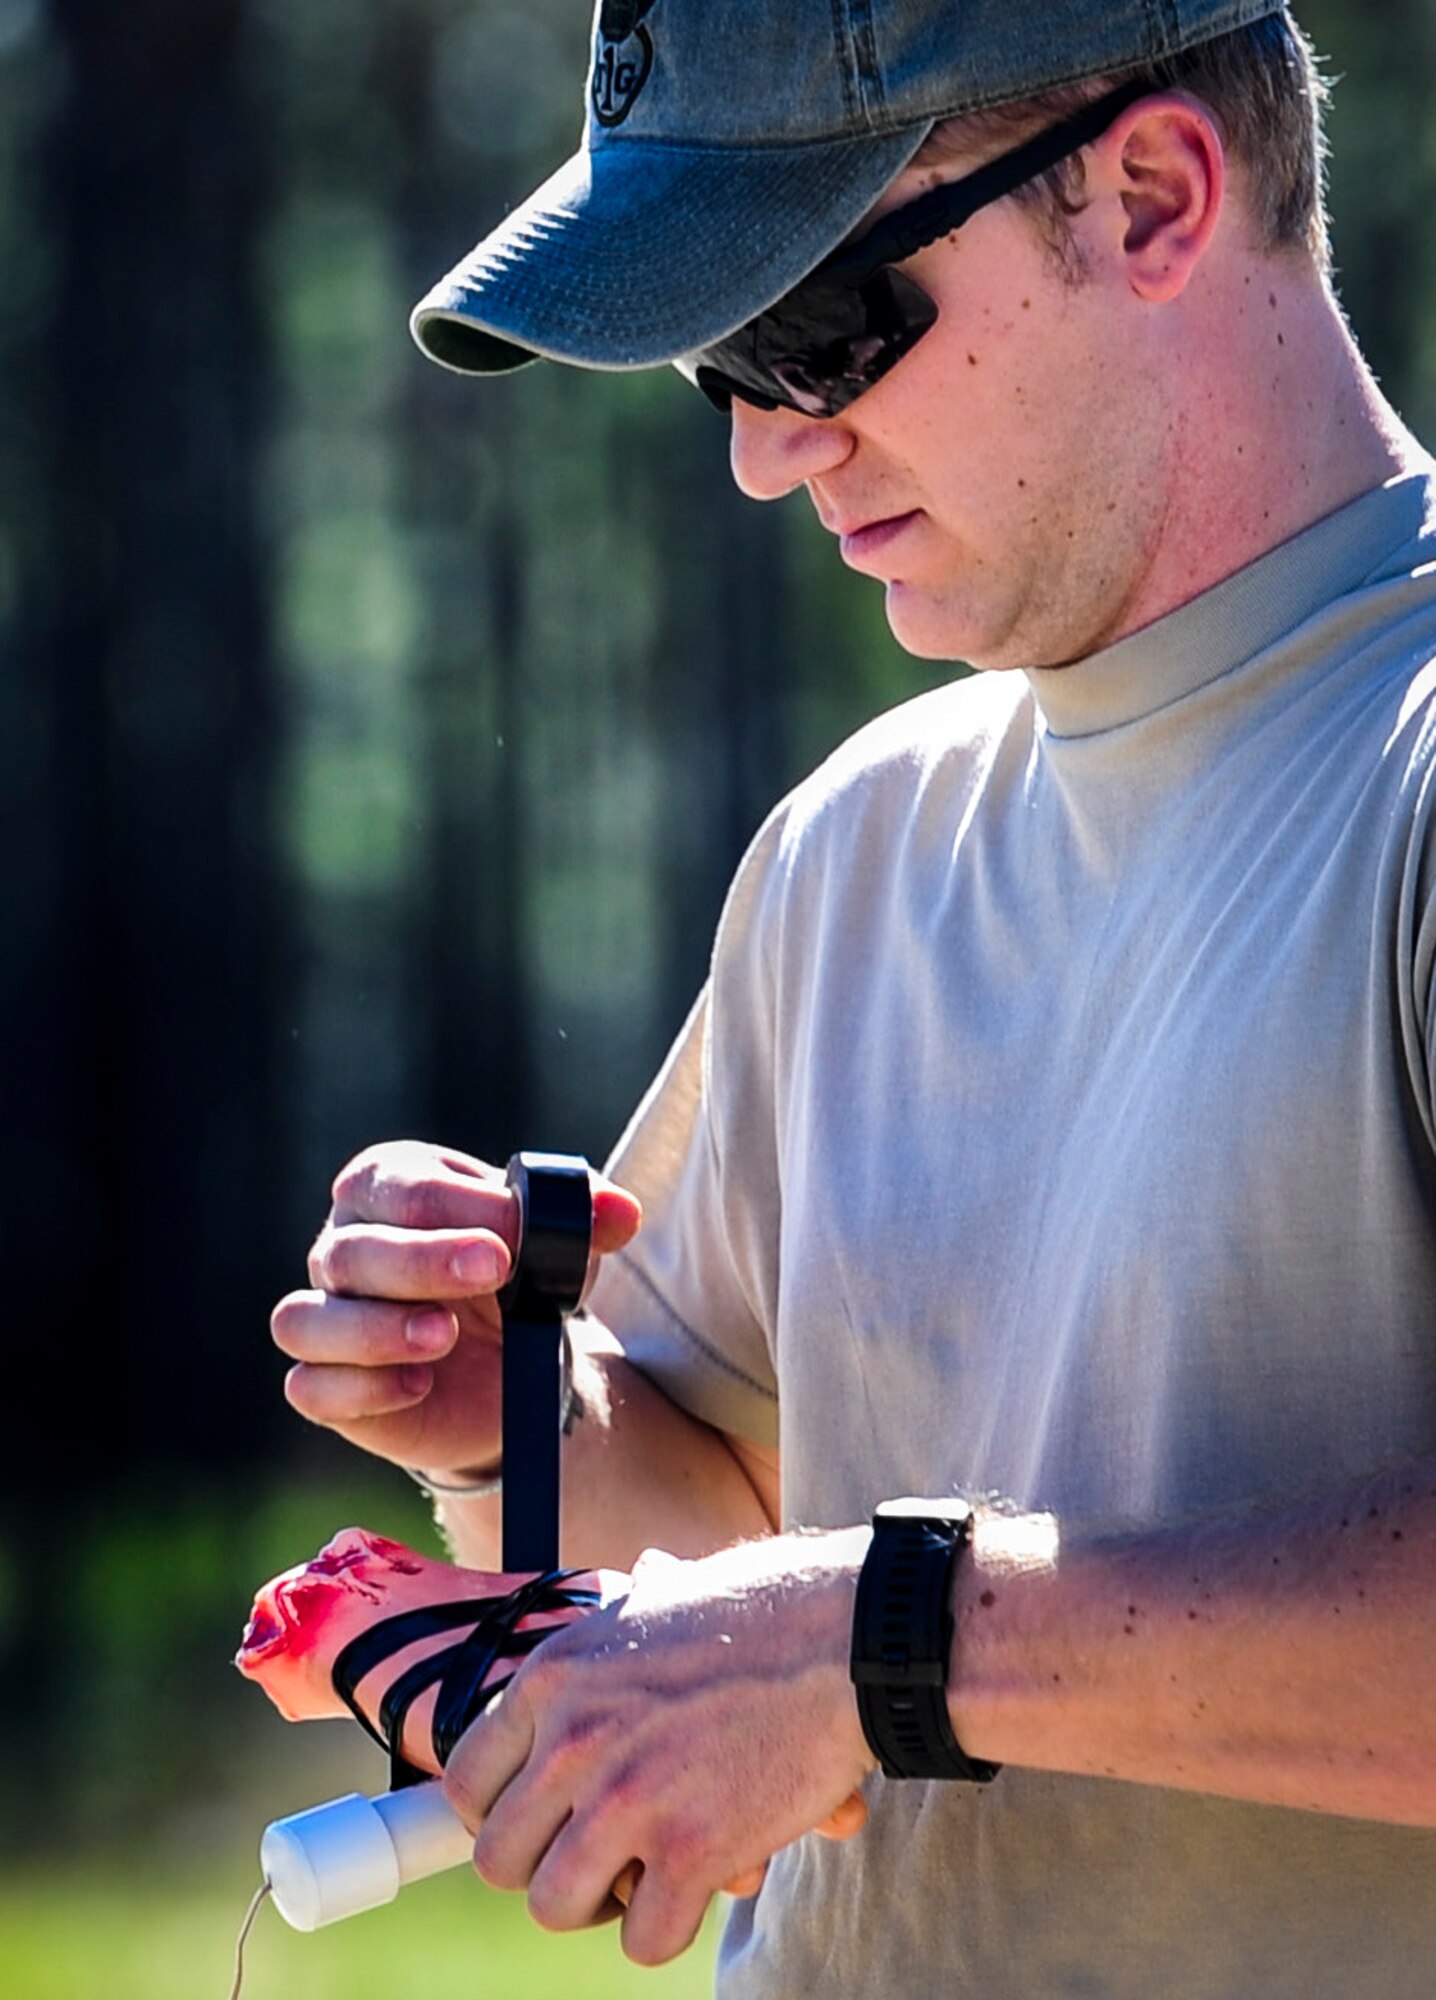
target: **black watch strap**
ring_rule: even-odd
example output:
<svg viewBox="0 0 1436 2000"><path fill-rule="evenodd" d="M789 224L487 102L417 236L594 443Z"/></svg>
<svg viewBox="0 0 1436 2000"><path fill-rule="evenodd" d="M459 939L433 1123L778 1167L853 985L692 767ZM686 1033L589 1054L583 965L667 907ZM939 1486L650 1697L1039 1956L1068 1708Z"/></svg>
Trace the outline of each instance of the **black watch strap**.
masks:
<svg viewBox="0 0 1436 2000"><path fill-rule="evenodd" d="M886 1503L874 1515L872 1542L861 1571L856 1596L850 1669L865 1737L888 1777L989 1782L1002 1767L967 1756L954 1738L945 1693L953 1628L950 1598L952 1565L971 1537L972 1513L962 1502L906 1500Z"/></svg>

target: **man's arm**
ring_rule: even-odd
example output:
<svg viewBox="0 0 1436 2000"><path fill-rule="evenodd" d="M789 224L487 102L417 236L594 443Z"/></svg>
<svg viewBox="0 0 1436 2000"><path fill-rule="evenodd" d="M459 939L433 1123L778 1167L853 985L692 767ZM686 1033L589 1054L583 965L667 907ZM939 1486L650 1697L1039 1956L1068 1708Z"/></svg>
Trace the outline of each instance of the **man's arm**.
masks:
<svg viewBox="0 0 1436 2000"><path fill-rule="evenodd" d="M683 1412L625 1359L614 1335L596 1320L581 1317L570 1323L578 1417L563 1445L562 1560L567 1566L631 1568L643 1550L657 1546L676 1556L695 1557L774 1530L778 1516L777 1455L729 1437ZM500 1499L496 1496L470 1501L443 1496L437 1512L458 1561L473 1567L497 1567L500 1535Z"/></svg>
<svg viewBox="0 0 1436 2000"><path fill-rule="evenodd" d="M958 1740L977 1757L1398 1823L1436 1827L1436 1707L1429 1666L1436 1640L1436 1459L1383 1473L1358 1489L1289 1509L1155 1531L1069 1536L1042 1522L990 1518L976 1533L972 1560L958 1569L949 1706Z"/></svg>
<svg viewBox="0 0 1436 2000"><path fill-rule="evenodd" d="M955 1634L948 1700L957 1738L973 1757L1421 1826L1436 1826L1436 1710L1428 1667L1436 1635L1436 1460L1383 1476L1342 1499L1271 1514L1126 1535L1064 1535L1050 1516L986 1516L955 1575ZM643 1963L671 1957L691 1939L709 1895L725 1877L756 1868L871 1769L847 1672L852 1605L868 1531L857 1528L819 1535L780 1535L651 1572L641 1564L625 1604L562 1634L522 1668L503 1704L473 1725L449 1762L445 1788L477 1833L476 1866L495 1887L526 1888L539 1921L562 1930L591 1921L618 1867L639 1856L643 1880L624 1921L624 1948Z"/></svg>

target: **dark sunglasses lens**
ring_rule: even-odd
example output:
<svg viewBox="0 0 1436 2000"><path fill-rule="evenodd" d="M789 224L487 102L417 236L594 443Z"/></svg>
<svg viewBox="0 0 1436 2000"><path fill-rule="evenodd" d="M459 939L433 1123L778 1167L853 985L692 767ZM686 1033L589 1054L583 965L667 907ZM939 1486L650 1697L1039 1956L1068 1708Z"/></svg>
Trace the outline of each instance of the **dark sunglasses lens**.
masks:
<svg viewBox="0 0 1436 2000"><path fill-rule="evenodd" d="M856 283L844 283L839 274L815 273L759 317L703 353L694 375L699 387L719 408L726 408L733 394L764 409L784 405L816 418L837 415L886 374L936 322L937 306L911 279L886 266Z"/></svg>
<svg viewBox="0 0 1436 2000"><path fill-rule="evenodd" d="M764 409L772 409L779 406L773 397L759 394L757 390L726 375L719 369L701 361L693 370L691 378L700 391L715 408L726 415L730 412L734 396Z"/></svg>

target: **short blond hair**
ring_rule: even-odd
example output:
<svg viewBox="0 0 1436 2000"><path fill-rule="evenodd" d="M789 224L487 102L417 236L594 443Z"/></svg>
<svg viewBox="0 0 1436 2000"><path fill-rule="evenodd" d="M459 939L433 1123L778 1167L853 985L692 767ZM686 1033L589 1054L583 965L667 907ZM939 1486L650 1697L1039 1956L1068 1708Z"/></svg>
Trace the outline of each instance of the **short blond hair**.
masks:
<svg viewBox="0 0 1436 2000"><path fill-rule="evenodd" d="M1243 170L1251 213L1263 247L1274 252L1304 250L1324 272L1331 266L1325 195L1326 142L1323 118L1330 92L1309 39L1284 9L1250 25L1140 68L1091 78L1017 102L962 115L936 126L916 156L917 166L943 162L977 144L1014 143L1029 132L1064 118L1117 84L1133 79L1156 92L1179 88L1200 99L1210 111L1229 153ZM1059 260L1075 274L1079 269L1069 221L1084 207L1085 172L1081 154L1060 163L1013 196L1037 215Z"/></svg>

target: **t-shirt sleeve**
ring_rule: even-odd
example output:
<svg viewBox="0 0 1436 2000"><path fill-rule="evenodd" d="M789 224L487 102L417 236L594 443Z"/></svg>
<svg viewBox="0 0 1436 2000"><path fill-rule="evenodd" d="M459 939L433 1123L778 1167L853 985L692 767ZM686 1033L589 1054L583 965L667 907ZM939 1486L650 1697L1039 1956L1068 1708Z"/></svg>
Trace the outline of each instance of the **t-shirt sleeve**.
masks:
<svg viewBox="0 0 1436 2000"><path fill-rule="evenodd" d="M1384 760L1396 773L1397 790L1389 801L1380 860L1378 912L1392 951L1391 1025L1404 1060L1411 1105L1424 1132L1428 1157L1436 1157L1436 666L1435 662L1415 679L1385 745Z"/></svg>
<svg viewBox="0 0 1436 2000"><path fill-rule="evenodd" d="M758 834L733 883L719 926L708 982L656 1079L606 1165L608 1174L644 1202L644 1228L624 1251L605 1259L589 1303L621 1343L629 1359L683 1409L726 1432L763 1445L777 1441L777 1392L773 1353L781 1217L775 1117L774 985L768 935L780 895L776 857L781 844L781 814Z"/></svg>

